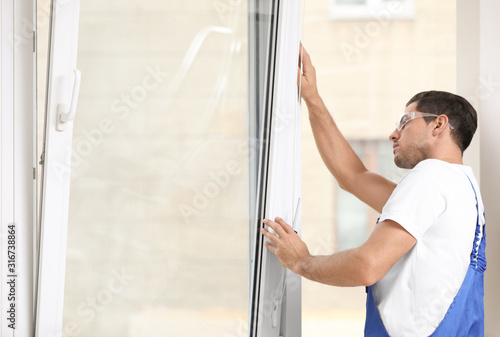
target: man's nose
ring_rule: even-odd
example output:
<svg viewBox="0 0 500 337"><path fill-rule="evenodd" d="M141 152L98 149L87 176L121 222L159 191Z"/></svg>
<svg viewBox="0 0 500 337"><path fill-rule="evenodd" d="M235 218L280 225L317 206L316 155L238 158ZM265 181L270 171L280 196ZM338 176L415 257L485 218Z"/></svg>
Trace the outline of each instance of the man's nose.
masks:
<svg viewBox="0 0 500 337"><path fill-rule="evenodd" d="M399 132L396 127L396 129L389 135L389 140L394 141L398 140L400 136L400 132Z"/></svg>

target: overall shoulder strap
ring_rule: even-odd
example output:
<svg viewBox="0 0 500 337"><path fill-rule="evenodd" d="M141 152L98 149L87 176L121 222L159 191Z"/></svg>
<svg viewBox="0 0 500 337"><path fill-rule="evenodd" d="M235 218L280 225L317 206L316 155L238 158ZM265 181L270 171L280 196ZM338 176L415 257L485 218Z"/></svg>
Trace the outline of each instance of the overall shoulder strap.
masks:
<svg viewBox="0 0 500 337"><path fill-rule="evenodd" d="M486 270L486 262L485 251L486 241L485 224L480 225L480 220L479 205L476 191L474 185L471 180L469 176L467 176L470 183L474 192L476 201L476 210L477 214L476 227L473 245L473 247L470 258L470 262L475 268L483 271Z"/></svg>

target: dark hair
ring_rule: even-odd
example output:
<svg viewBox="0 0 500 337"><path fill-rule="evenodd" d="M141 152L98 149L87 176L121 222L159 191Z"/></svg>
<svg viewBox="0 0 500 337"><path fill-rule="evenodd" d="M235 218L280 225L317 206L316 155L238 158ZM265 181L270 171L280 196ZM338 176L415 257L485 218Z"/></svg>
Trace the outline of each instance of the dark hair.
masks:
<svg viewBox="0 0 500 337"><path fill-rule="evenodd" d="M417 111L422 112L448 116L449 122L454 128L451 132L453 139L460 148L463 153L470 143L477 128L477 114L474 108L467 100L460 96L448 92L440 91L428 91L415 94L406 105L407 106L417 101ZM425 117L427 123L431 122L432 118Z"/></svg>

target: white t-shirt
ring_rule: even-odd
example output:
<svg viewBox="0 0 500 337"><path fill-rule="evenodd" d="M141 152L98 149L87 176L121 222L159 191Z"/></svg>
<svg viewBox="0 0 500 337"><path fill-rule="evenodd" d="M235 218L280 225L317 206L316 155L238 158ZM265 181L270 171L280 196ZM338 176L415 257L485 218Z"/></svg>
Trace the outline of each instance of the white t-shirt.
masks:
<svg viewBox="0 0 500 337"><path fill-rule="evenodd" d="M382 279L373 286L373 293L379 314L390 336L394 337L421 336L428 336L435 330L444 316L463 282L469 265L476 225L477 216L475 195L468 177L472 182L476 191L479 204L480 224L484 223L484 209L477 182L470 167L446 162L434 159L428 159L421 162L404 176L394 191L383 209L380 221L388 219L395 221L407 230L417 241L416 245L392 267Z"/></svg>

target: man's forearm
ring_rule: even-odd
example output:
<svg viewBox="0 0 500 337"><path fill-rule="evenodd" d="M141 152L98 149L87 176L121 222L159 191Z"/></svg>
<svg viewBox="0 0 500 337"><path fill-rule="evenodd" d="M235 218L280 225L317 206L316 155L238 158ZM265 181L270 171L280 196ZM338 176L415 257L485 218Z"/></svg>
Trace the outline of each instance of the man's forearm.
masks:
<svg viewBox="0 0 500 337"><path fill-rule="evenodd" d="M376 280L371 269L371 264L359 254L358 249L353 249L326 256L309 256L295 266L293 271L297 274L314 281L335 286L367 286L373 284Z"/></svg>
<svg viewBox="0 0 500 337"><path fill-rule="evenodd" d="M366 242L359 247L344 251L328 256L312 256L309 252L306 245L290 225L282 219L277 217L274 221L265 218L264 223L275 231L274 233L262 228L263 235L270 241L266 243L266 248L276 255L284 265L297 274L317 282L337 286L366 286L374 284L384 277L393 265L413 248L417 242L415 238L397 223L391 220L386 220L379 223L375 228Z"/></svg>

